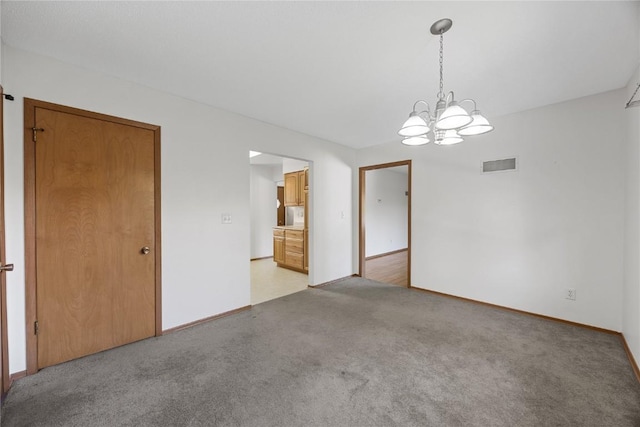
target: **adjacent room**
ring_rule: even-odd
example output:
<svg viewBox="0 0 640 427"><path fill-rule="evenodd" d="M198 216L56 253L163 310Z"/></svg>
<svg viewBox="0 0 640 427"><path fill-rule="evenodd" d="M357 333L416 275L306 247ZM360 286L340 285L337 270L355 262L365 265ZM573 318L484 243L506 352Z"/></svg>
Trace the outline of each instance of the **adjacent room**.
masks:
<svg viewBox="0 0 640 427"><path fill-rule="evenodd" d="M282 297L306 289L309 283L308 277L309 269L309 225L310 221L309 206L310 193L309 178L309 162L254 151L250 151L251 185L250 195L251 201L251 304L255 305L275 298Z"/></svg>
<svg viewBox="0 0 640 427"><path fill-rule="evenodd" d="M1 1L0 8L0 376L3 425L294 425L298 426L523 425L638 426L640 420L640 1L287 2L181 1Z"/></svg>
<svg viewBox="0 0 640 427"><path fill-rule="evenodd" d="M363 250L361 254L359 275L366 278L384 283L388 283L406 287L410 286L410 251L409 247L410 227L410 164L406 163L402 164L393 163L360 168L360 203L362 207L360 217L360 246Z"/></svg>

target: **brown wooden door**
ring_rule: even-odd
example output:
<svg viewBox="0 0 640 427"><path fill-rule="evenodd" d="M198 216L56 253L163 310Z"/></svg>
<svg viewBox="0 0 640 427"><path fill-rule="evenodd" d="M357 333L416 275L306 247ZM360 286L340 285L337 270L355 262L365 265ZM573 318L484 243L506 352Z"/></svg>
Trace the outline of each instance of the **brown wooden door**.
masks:
<svg viewBox="0 0 640 427"><path fill-rule="evenodd" d="M35 106L35 231L37 326L37 369L41 368L153 336L156 332L156 247L154 177L154 131L121 123Z"/></svg>
<svg viewBox="0 0 640 427"><path fill-rule="evenodd" d="M277 189L277 199L279 202L279 204L277 208L277 225L280 226L284 226L285 224L285 216L284 193L284 187L282 186L278 186Z"/></svg>

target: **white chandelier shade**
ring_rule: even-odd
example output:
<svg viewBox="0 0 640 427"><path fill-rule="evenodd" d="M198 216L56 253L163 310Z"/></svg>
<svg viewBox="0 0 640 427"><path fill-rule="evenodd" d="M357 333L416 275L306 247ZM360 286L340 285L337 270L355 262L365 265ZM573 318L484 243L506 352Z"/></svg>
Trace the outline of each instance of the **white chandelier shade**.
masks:
<svg viewBox="0 0 640 427"><path fill-rule="evenodd" d="M398 133L405 138L401 142L406 145L423 145L430 141L427 134L432 133L435 144L442 145L452 145L463 141L465 136L471 136L483 134L495 129L476 107L476 102L472 99L467 99L457 102L452 91L445 96L443 89L443 34L451 28L453 22L447 18L436 21L430 28L432 34L440 36L440 90L438 94L435 110L432 114L430 106L426 101L420 100L415 103L412 111ZM471 114L460 105L464 103L473 103L473 108ZM417 111L418 104L426 105L426 110Z"/></svg>
<svg viewBox="0 0 640 427"><path fill-rule="evenodd" d="M410 146L415 146L424 145L430 142L430 141L426 135L421 135L423 136L414 136L405 138L402 140L402 144Z"/></svg>
<svg viewBox="0 0 640 427"><path fill-rule="evenodd" d="M435 126L436 128L445 130L456 129L463 127L472 122L471 116L461 107L454 100L449 105L436 121Z"/></svg>
<svg viewBox="0 0 640 427"><path fill-rule="evenodd" d="M430 130L428 125L422 117L420 117L414 110L405 122L402 128L399 132L400 135L406 137L412 137L427 134Z"/></svg>
<svg viewBox="0 0 640 427"><path fill-rule="evenodd" d="M483 134L492 131L494 128L488 121L485 117L481 115L480 111L474 110L471 114L472 122L468 125L459 130L458 129L458 134L464 136L470 136Z"/></svg>

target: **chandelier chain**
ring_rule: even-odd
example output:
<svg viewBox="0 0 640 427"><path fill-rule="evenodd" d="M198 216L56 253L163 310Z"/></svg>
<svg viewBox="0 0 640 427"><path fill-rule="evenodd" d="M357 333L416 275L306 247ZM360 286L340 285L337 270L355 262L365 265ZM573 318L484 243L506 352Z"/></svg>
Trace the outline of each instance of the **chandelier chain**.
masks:
<svg viewBox="0 0 640 427"><path fill-rule="evenodd" d="M440 51L439 55L440 77L440 81L438 98L441 99L445 98L444 97L443 86L443 34L441 31L440 36Z"/></svg>

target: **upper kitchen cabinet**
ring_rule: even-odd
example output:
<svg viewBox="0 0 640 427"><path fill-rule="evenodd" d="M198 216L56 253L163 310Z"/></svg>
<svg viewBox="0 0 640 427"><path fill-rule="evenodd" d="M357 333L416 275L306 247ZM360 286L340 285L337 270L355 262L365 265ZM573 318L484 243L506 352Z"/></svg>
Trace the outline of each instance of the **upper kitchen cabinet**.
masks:
<svg viewBox="0 0 640 427"><path fill-rule="evenodd" d="M305 189L307 188L308 180L308 169L291 172L284 174L284 206L305 206Z"/></svg>
<svg viewBox="0 0 640 427"><path fill-rule="evenodd" d="M284 175L284 206L298 206L298 199L299 195L298 186L299 183L298 172L291 172Z"/></svg>
<svg viewBox="0 0 640 427"><path fill-rule="evenodd" d="M305 169L301 171L298 171L298 205L300 206L304 206L305 204L305 195L306 179L305 177L307 169Z"/></svg>

